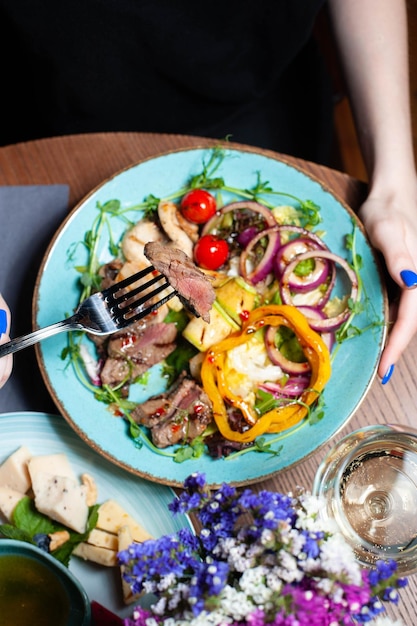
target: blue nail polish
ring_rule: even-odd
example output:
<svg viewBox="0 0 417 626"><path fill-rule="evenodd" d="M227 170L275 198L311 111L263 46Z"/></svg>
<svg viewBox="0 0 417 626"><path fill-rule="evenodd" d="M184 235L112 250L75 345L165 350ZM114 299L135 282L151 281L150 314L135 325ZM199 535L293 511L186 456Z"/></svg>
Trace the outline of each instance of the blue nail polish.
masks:
<svg viewBox="0 0 417 626"><path fill-rule="evenodd" d="M404 270L400 272L400 275L406 287L410 288L412 287L416 287L417 285L417 275L414 271L408 270Z"/></svg>
<svg viewBox="0 0 417 626"><path fill-rule="evenodd" d="M2 334L6 332L7 328L7 314L5 310L4 309L0 309L0 338Z"/></svg>
<svg viewBox="0 0 417 626"><path fill-rule="evenodd" d="M394 371L394 364L390 365L381 381L384 386L390 379Z"/></svg>

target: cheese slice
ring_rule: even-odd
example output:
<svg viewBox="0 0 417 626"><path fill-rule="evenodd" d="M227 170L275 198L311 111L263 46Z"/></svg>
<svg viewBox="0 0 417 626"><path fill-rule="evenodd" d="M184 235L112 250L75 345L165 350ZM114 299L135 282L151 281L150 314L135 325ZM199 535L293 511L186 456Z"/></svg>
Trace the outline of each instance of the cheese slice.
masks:
<svg viewBox="0 0 417 626"><path fill-rule="evenodd" d="M123 575L125 567L124 564L120 566L122 589L124 604L128 605L134 602L138 601L142 594L140 593L133 593L129 583L125 580ZM128 548L133 542L132 534L130 530L129 526L123 526L119 529L118 536L118 552L123 551L128 549Z"/></svg>
<svg viewBox="0 0 417 626"><path fill-rule="evenodd" d="M99 529L108 531L117 535L120 529L124 526L128 526L132 535L133 541L142 542L153 537L143 527L114 500L108 500L101 504L98 510L98 521L96 527Z"/></svg>
<svg viewBox="0 0 417 626"><path fill-rule="evenodd" d="M18 491L14 489L7 487L0 487L0 510L2 514L7 520L7 521L12 522L12 518L13 512L16 506L21 499L25 497L25 494Z"/></svg>
<svg viewBox="0 0 417 626"><path fill-rule="evenodd" d="M92 545L86 542L80 542L75 548L72 554L77 556L85 560L91 561L104 566L111 567L117 566L118 563L117 558L117 551L98 546Z"/></svg>
<svg viewBox="0 0 417 626"><path fill-rule="evenodd" d="M36 481L33 485L35 500L35 505L38 511L46 515L52 519L79 533L85 532L89 511L86 501L86 489L85 485L81 485L78 481L66 476L51 475L49 473L37 472L36 477Z"/></svg>
<svg viewBox="0 0 417 626"><path fill-rule="evenodd" d="M87 541L87 543L93 545L117 551L118 549L118 538L115 534L95 528L89 534Z"/></svg>
<svg viewBox="0 0 417 626"><path fill-rule="evenodd" d="M26 493L31 485L31 481L28 469L28 463L32 456L30 450L25 446L21 446L6 459L0 466L0 486L8 487L22 493Z"/></svg>
<svg viewBox="0 0 417 626"><path fill-rule="evenodd" d="M28 468L33 490L36 491L41 487L42 480L44 479L45 474L53 475L70 478L75 481L77 478L71 466L67 456L63 453L59 453L55 454L33 456L28 463Z"/></svg>

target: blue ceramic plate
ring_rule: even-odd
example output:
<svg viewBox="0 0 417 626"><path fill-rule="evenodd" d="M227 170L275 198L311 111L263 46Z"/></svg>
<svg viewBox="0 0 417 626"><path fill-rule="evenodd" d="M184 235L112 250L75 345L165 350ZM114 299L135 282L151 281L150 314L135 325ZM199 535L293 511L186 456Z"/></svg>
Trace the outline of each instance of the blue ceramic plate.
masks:
<svg viewBox="0 0 417 626"><path fill-rule="evenodd" d="M26 445L33 455L62 453L66 454L75 472L79 476L86 472L93 476L98 488L98 503L113 498L144 527L155 537L177 532L180 528L191 527L188 517L180 515L173 517L168 509L168 505L176 496L170 488L152 483L128 474L107 461L93 451L78 437L61 416L55 416L38 413L23 412L0 414L0 464L21 445ZM123 604L119 569L100 566L72 557L70 564L70 572L80 581L91 600L95 600L121 617L129 617L132 613L132 607L127 607Z"/></svg>
<svg viewBox="0 0 417 626"><path fill-rule="evenodd" d="M47 340L38 346L37 353L45 381L56 404L69 423L84 441L103 456L132 473L166 485L179 486L192 471L204 471L210 484L217 485L225 480L236 485L253 483L303 460L336 434L353 414L364 397L374 377L384 338L384 324L372 330L342 344L335 360L331 379L324 392L325 414L323 419L313 425L305 423L283 439L283 447L279 455L248 453L233 459L214 460L206 456L179 464L170 457L161 456L145 446L138 450L129 436L126 422L115 417L78 382L72 369L61 360L61 353L67 344L67 337L63 334ZM63 318L76 307L80 294L79 275L73 266L86 264L85 249L77 244L91 227L97 214L96 204L118 198L126 210L142 201L150 194L160 198L176 192L194 175L200 173L211 152L203 148L168 153L132 166L117 174L89 194L72 212L57 233L48 250L40 271L34 301L36 326L45 326ZM352 232L353 213L317 180L281 160L246 149L238 150L230 149L216 174L223 177L229 186L245 189L256 184L258 174L274 188L305 200L312 200L321 207L322 222L320 229L326 231L325 241L334 252L347 256L344 244L345 235ZM362 226L358 223L357 250L363 260L362 279L368 301L368 312L355 318L355 324L364 327L368 325L370 312L374 321L386 319L386 300L377 261L364 235ZM163 383L157 366L153 371L147 386L136 390L135 398L144 399L163 390ZM100 252L100 263L111 259L105 235ZM116 239L127 227L115 219L112 229ZM141 215L128 210L127 216L136 221ZM276 204L289 204L292 200L284 196ZM275 442L272 447L277 450L282 442Z"/></svg>

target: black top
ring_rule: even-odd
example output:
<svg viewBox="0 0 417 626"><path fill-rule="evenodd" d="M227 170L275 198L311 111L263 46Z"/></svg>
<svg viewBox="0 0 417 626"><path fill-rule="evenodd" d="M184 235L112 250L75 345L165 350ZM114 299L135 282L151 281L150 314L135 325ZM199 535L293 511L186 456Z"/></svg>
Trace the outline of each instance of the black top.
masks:
<svg viewBox="0 0 417 626"><path fill-rule="evenodd" d="M213 0L202 2L195 0L20 0L0 0L0 51L2 63L0 145L29 139L81 132L116 131L170 132L223 138L230 135L232 140L274 149L318 161L326 161L331 117L331 90L322 69L311 35L316 15L325 0Z"/></svg>

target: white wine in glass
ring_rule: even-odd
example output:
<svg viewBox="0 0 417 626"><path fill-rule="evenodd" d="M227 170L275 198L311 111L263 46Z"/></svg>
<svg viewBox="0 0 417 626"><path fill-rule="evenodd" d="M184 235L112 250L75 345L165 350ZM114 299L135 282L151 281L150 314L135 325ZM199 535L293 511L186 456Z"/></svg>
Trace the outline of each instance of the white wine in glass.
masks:
<svg viewBox="0 0 417 626"><path fill-rule="evenodd" d="M325 498L325 506L321 513L324 518L333 518L345 538L354 550L358 560L365 566L371 566L379 559L395 559L400 574L409 574L417 570L417 432L410 428L392 425L375 425L358 430L343 438L323 460L316 475L312 492Z"/></svg>

